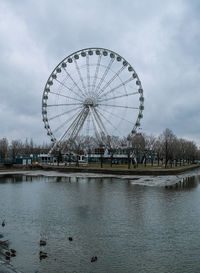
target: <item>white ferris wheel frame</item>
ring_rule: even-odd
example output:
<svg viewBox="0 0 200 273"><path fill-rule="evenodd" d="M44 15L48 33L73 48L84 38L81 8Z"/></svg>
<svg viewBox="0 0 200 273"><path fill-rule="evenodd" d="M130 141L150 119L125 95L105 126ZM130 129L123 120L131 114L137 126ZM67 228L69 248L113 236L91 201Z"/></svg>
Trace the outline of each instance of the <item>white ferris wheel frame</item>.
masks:
<svg viewBox="0 0 200 273"><path fill-rule="evenodd" d="M136 72L130 64L121 56L115 52L104 48L87 48L79 50L66 57L54 68L45 85L42 97L42 115L45 129L47 130L47 135L50 136L53 146L51 151L65 139L70 138L75 139L81 130L83 125L89 114L90 114L95 130L95 134L98 139L102 139L101 136L108 137L109 134L104 123L108 122L112 123L104 117L102 113L97 111L98 106L104 106L111 108L116 107L135 109L139 111L132 127L130 130L130 134L134 135L137 131L137 129L140 125L140 121L143 117L144 103L143 90L141 82ZM55 136L49 122L48 113L48 107L53 106L66 106L66 108L70 105L75 107L81 104L82 109L76 116L73 121L59 138ZM74 95L73 99L74 103L68 104L67 103L63 104L48 105L48 98L50 93L55 94L51 89L54 81L56 81ZM139 104L137 107L109 104L109 100L118 99L125 96L129 97L137 93L139 96ZM105 96L122 88L131 81L134 80L137 87L137 91L119 95L111 98L102 99L102 94ZM130 72L130 77L113 88L107 90L108 87L120 74L126 67L129 74ZM108 82L104 83L104 81L114 61L122 63L122 67L118 70ZM81 69L78 65L78 58L86 58L87 80L88 86L86 86L81 73ZM71 88L58 80L57 76L64 70L73 83L75 88ZM79 85L67 71L67 66L75 62L77 73L79 76L79 80L81 87ZM100 79L98 79L98 74L102 56L106 57L106 56L110 57L110 61L106 67L104 72ZM93 79L90 76L90 68L89 59L94 54L98 56L98 61L95 68ZM66 95L56 94L58 95L66 98L70 98L70 96L66 94ZM89 92L91 89L92 83L93 85L94 92ZM66 110L63 115L68 113ZM122 121L123 117L121 117Z"/></svg>

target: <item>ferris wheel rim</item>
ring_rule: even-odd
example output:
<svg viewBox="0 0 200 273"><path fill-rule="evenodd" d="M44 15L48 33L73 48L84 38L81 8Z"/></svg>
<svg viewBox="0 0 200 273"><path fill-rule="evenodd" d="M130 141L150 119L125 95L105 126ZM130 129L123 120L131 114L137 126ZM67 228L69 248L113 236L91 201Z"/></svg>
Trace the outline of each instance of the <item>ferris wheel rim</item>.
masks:
<svg viewBox="0 0 200 273"><path fill-rule="evenodd" d="M138 92L140 96L140 104L138 108L139 112L135 123L130 133L135 134L137 130L137 129L140 125L140 121L143 117L142 113L144 109L144 103L143 90L142 85L137 73L135 71L132 67L130 63L123 57L114 51L109 49L98 47L92 47L88 48L85 48L72 53L63 59L59 63L53 70L50 74L44 88L42 99L42 111L43 121L45 125L45 129L47 130L47 134L51 137L51 141L55 144L58 140L57 139L54 135L51 129L47 115L47 105L45 105L46 97L45 97L48 92L47 93L48 88L50 91L51 81L53 81L53 75L55 75L55 71L57 73L64 63L70 60L70 58L77 56L77 54L88 53L88 56L90 51L96 51L96 55L98 50L99 50L101 54L105 52L109 52L110 54L114 54L114 56L121 58L120 61L122 60L127 64L123 66L125 66L131 68L133 72L133 76L135 72L135 78L138 83ZM107 106L118 107L111 105L107 104ZM86 57L86 55L85 55L81 57ZM104 106L106 106L105 103ZM110 56L112 59L111 55Z"/></svg>

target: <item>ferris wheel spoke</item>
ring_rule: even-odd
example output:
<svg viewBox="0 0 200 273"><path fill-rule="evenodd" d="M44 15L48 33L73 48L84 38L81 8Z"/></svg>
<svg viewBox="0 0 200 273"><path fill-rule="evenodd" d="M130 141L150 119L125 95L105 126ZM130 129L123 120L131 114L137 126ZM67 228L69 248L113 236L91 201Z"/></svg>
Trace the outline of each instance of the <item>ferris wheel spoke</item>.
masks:
<svg viewBox="0 0 200 273"><path fill-rule="evenodd" d="M96 125L96 121L93 115L93 113L91 110L90 114L91 112L91 117L94 129L96 138L97 138L98 142L101 142L101 135L99 133L98 129Z"/></svg>
<svg viewBox="0 0 200 273"><path fill-rule="evenodd" d="M77 121L72 132L71 131L70 138L71 138L75 139L81 130L84 124L89 112L89 109L85 108L83 113Z"/></svg>
<svg viewBox="0 0 200 273"><path fill-rule="evenodd" d="M106 66L106 70L105 70L103 75L100 80L95 90L95 94L97 91L98 96L99 95L98 91L99 91L101 86L107 75L114 61L114 58L112 58L109 63L107 67Z"/></svg>
<svg viewBox="0 0 200 273"><path fill-rule="evenodd" d="M61 136L58 141L60 143L70 131L75 125L77 121L78 119L79 121L80 116L83 114L84 110L84 108L76 117L72 122L71 124L67 129Z"/></svg>
<svg viewBox="0 0 200 273"><path fill-rule="evenodd" d="M133 107L121 105L115 105L103 104L98 104L98 105L103 106L114 107L119 108L132 109L137 110L140 108L138 107Z"/></svg>
<svg viewBox="0 0 200 273"><path fill-rule="evenodd" d="M90 109L92 116L95 126L96 129L99 135L102 135L102 130L96 117L94 113L93 108L90 108Z"/></svg>
<svg viewBox="0 0 200 273"><path fill-rule="evenodd" d="M107 132L100 118L96 112L95 112L94 108L91 108L90 106L90 110L93 116L94 120L95 120L100 132L102 136L105 135L107 135Z"/></svg>
<svg viewBox="0 0 200 273"><path fill-rule="evenodd" d="M99 100L99 102L107 101L120 98L124 97L128 97L129 96L138 94L138 92L132 92L130 93L126 93L122 95L117 96L109 98L104 98L106 99Z"/></svg>
<svg viewBox="0 0 200 273"><path fill-rule="evenodd" d="M120 73L125 69L125 66L123 66L117 71L119 72L115 73L115 75L105 84L101 90L101 92L99 92L99 96L100 95L105 91L103 90L106 90L108 86L110 86L111 83L118 77L119 77Z"/></svg>
<svg viewBox="0 0 200 273"><path fill-rule="evenodd" d="M54 79L64 87L70 91L78 97L82 97L83 98L81 95L76 92L71 88L66 85L57 79Z"/></svg>
<svg viewBox="0 0 200 273"><path fill-rule="evenodd" d="M128 79L123 82L117 86L106 92L107 93L101 94L103 95L99 97L101 98L113 92L121 87L125 86L126 84L133 80L133 77L132 77Z"/></svg>
<svg viewBox="0 0 200 273"><path fill-rule="evenodd" d="M98 76L100 66L102 55L100 54L98 58L97 65L96 66L95 73L92 85L92 87L95 91L96 83Z"/></svg>
<svg viewBox="0 0 200 273"><path fill-rule="evenodd" d="M87 93L85 84L81 73L80 69L76 60L75 58L74 60L76 68L77 71L82 85L83 89L85 92L86 93ZM84 96L85 96L84 92L82 92Z"/></svg>
<svg viewBox="0 0 200 273"><path fill-rule="evenodd" d="M132 125L134 125L134 123L124 118L119 116L116 114L112 112L106 111L108 110L103 109L103 112L105 112L116 117L121 120L123 120L131 124ZM98 108L98 110L99 110L99 109Z"/></svg>
<svg viewBox="0 0 200 273"><path fill-rule="evenodd" d="M84 98L85 96L83 92L79 86L73 78L64 67L64 70L75 86L76 86L83 96Z"/></svg>
<svg viewBox="0 0 200 273"><path fill-rule="evenodd" d="M63 97L74 100L81 102L82 102L82 101L76 98L68 96L54 92L50 91L49 93Z"/></svg>
<svg viewBox="0 0 200 273"><path fill-rule="evenodd" d="M78 105L82 105L82 103L68 103L70 104L66 103L64 104L52 104L45 106L48 107L53 107L66 106L71 106Z"/></svg>
<svg viewBox="0 0 200 273"><path fill-rule="evenodd" d="M100 125L103 130L102 131L106 134L104 135L108 135L108 133L99 115L97 109L94 108L94 113L96 114L97 120L98 120Z"/></svg>
<svg viewBox="0 0 200 273"><path fill-rule="evenodd" d="M60 130L63 126L67 125L76 115L77 117L77 113L78 115L81 111L80 110L76 112L76 113L66 120L60 125L55 129L52 131L55 133Z"/></svg>
<svg viewBox="0 0 200 273"><path fill-rule="evenodd" d="M118 128L113 125L110 120L105 117L105 115L98 110L99 114L104 118L104 120L110 124L113 129L114 127L115 131L117 131L121 136L121 133Z"/></svg>
<svg viewBox="0 0 200 273"><path fill-rule="evenodd" d="M62 116L77 110L80 109L80 106L73 109L71 109L69 110L54 116L48 119L49 121Z"/></svg>
<svg viewBox="0 0 200 273"><path fill-rule="evenodd" d="M90 132L90 123L91 113L90 112L88 113L87 122L86 131L86 135L89 136Z"/></svg>
<svg viewBox="0 0 200 273"><path fill-rule="evenodd" d="M84 113L84 108L83 111L81 111L80 115L76 117L78 118L74 120L74 121L71 125L71 130L69 131L72 131L68 134L70 134L70 139L72 137L73 133L79 125L81 119Z"/></svg>
<svg viewBox="0 0 200 273"><path fill-rule="evenodd" d="M90 92L90 74L89 59L89 55L86 55L86 59L87 73L87 88L89 94Z"/></svg>

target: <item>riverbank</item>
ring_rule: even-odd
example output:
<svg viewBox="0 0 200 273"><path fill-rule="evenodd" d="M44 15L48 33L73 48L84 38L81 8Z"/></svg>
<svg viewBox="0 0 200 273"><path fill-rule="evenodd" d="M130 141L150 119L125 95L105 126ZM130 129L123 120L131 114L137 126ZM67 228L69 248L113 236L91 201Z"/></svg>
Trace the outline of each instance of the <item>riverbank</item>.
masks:
<svg viewBox="0 0 200 273"><path fill-rule="evenodd" d="M50 171L68 173L86 173L115 175L129 175L150 176L161 176L176 175L191 171L200 168L200 165L194 165L186 166L167 169L163 168L152 168L154 167L148 168L149 167L143 168L132 169L116 168L109 168L87 167L89 166L82 167L68 166L60 165L62 166L52 165L34 165L28 166L18 165L14 165L8 168L3 167L5 166L0 166L0 172L4 172L9 171L9 172L16 171L25 171L30 170L32 171L37 170Z"/></svg>

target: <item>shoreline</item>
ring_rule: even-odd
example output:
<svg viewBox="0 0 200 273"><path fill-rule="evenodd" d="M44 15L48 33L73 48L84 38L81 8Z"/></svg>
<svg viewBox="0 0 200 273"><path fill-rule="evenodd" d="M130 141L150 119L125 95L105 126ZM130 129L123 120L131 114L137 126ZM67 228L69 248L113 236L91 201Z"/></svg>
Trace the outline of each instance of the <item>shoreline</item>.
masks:
<svg viewBox="0 0 200 273"><path fill-rule="evenodd" d="M2 171L4 173L9 173L23 171L39 171L37 170L43 171L67 173L83 173L109 175L130 175L135 176L133 175L146 176L165 176L182 174L186 172L187 172L200 168L200 165L188 166L187 168L186 166L175 169L147 169L134 169L114 169L102 168L80 167L73 167L63 166L47 165L27 166L15 165L11 167L5 167L1 166L0 169L0 175Z"/></svg>

